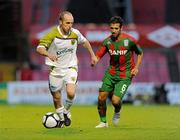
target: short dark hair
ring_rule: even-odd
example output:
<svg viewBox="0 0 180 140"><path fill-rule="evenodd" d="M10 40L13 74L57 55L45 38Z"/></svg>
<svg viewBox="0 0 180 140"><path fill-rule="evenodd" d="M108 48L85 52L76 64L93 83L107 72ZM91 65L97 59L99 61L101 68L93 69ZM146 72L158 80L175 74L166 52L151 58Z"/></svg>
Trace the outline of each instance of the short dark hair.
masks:
<svg viewBox="0 0 180 140"><path fill-rule="evenodd" d="M112 18L111 16L110 23L110 24L115 23L119 23L121 28L124 22L123 19L119 16L113 16Z"/></svg>

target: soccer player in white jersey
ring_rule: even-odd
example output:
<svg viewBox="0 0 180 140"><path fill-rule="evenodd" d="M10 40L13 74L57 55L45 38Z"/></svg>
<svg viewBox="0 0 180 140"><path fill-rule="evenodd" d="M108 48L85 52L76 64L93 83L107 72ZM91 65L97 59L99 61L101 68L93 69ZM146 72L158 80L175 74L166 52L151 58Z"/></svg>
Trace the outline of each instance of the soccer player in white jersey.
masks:
<svg viewBox="0 0 180 140"><path fill-rule="evenodd" d="M70 107L72 106L76 88L78 64L77 59L76 52L78 44L82 44L83 47L87 48L88 52L90 53L91 59L91 65L95 64L97 60L97 59L88 40L76 29L72 28L74 21L73 15L68 11L64 11L59 14L59 26L55 27L48 33L42 38L40 40L39 44L36 49L37 53L46 57L45 64L46 64L50 67L49 80L49 88L51 92L53 99L55 109L60 118L64 123L67 127L71 124L71 120ZM63 101L61 101L61 91L63 87L64 84L65 86L66 91L67 95L67 98L64 105L63 106Z"/></svg>

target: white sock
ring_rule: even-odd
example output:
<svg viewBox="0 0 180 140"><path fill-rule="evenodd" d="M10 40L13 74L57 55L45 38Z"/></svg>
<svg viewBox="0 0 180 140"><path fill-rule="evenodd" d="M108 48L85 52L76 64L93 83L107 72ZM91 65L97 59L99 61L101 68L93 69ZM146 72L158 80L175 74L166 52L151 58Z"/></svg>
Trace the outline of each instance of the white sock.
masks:
<svg viewBox="0 0 180 140"><path fill-rule="evenodd" d="M56 108L56 113L59 115L60 119L60 120L64 121L64 106L61 107L57 109Z"/></svg>
<svg viewBox="0 0 180 140"><path fill-rule="evenodd" d="M69 109L70 111L70 107L71 107L73 103L73 98L72 100L70 99L66 99L65 105L64 109L65 107L65 114Z"/></svg>

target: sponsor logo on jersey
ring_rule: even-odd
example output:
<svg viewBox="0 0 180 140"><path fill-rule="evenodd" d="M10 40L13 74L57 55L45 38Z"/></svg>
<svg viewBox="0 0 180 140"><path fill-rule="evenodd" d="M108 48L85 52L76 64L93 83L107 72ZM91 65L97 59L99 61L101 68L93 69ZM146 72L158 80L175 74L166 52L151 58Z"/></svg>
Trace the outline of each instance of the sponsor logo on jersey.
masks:
<svg viewBox="0 0 180 140"><path fill-rule="evenodd" d="M57 55L62 55L68 53L73 53L73 48L64 48L66 49L62 49L58 51L57 50Z"/></svg>
<svg viewBox="0 0 180 140"><path fill-rule="evenodd" d="M107 45L111 45L111 42L109 41L108 40Z"/></svg>
<svg viewBox="0 0 180 140"><path fill-rule="evenodd" d="M127 50L110 50L109 48L110 55L125 55L127 52Z"/></svg>

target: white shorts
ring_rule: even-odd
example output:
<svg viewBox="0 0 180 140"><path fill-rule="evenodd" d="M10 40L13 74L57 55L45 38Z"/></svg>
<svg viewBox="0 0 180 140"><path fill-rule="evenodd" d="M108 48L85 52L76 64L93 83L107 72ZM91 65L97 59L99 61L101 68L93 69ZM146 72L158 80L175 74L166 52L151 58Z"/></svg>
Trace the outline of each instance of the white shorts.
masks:
<svg viewBox="0 0 180 140"><path fill-rule="evenodd" d="M50 72L49 77L49 87L52 93L53 92L58 91L63 89L61 88L65 87L63 86L70 83L75 84L76 84L77 80L78 73L76 68L72 67L73 68L68 68L63 70L63 75L59 74L60 75L52 75L54 74Z"/></svg>

